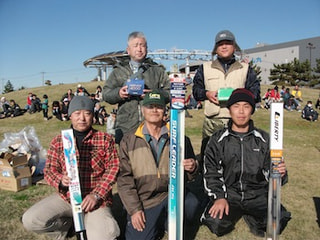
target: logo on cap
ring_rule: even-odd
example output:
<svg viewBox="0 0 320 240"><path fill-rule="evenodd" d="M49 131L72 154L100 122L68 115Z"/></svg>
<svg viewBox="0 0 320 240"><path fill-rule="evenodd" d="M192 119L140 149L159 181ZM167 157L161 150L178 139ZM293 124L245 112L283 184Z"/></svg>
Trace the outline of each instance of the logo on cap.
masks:
<svg viewBox="0 0 320 240"><path fill-rule="evenodd" d="M160 99L161 98L160 94L156 93L150 93L149 96L150 99Z"/></svg>

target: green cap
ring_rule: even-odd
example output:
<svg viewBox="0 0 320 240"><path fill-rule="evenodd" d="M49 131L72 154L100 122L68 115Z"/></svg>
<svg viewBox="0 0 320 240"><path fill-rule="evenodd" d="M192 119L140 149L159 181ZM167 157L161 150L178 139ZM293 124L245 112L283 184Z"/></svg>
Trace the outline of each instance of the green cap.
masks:
<svg viewBox="0 0 320 240"><path fill-rule="evenodd" d="M166 105L164 96L161 94L159 90L154 90L146 94L143 100L142 104L143 106L155 104L155 105L159 105L165 107Z"/></svg>

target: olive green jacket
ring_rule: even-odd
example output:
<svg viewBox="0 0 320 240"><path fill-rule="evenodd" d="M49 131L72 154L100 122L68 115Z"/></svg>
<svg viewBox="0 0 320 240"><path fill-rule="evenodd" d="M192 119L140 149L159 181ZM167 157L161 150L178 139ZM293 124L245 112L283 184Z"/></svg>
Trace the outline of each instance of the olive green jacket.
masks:
<svg viewBox="0 0 320 240"><path fill-rule="evenodd" d="M143 120L140 107L142 99L140 96L131 97L128 99L122 99L119 95L119 90L125 85L127 81L133 74L129 64L129 58L123 61L116 64L108 79L107 79L103 88L103 100L110 104L118 104L118 109L115 127L117 129L121 129L124 134L133 129L137 128L142 121ZM147 70L141 75L145 82L145 89L151 89L153 90L158 89L163 92L163 93L168 103L169 99L170 82L169 78L163 66L156 63L149 58L146 58L142 64L147 67Z"/></svg>

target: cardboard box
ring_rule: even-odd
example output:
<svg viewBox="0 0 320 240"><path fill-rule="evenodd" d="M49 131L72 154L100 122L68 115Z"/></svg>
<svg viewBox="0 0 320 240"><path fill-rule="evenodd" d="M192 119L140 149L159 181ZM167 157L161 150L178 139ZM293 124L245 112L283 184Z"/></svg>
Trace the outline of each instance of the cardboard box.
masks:
<svg viewBox="0 0 320 240"><path fill-rule="evenodd" d="M30 169L28 165L28 159L26 155L19 156L15 156L9 153L5 153L0 155L0 189L12 191L16 192L27 188L31 186L32 182Z"/></svg>

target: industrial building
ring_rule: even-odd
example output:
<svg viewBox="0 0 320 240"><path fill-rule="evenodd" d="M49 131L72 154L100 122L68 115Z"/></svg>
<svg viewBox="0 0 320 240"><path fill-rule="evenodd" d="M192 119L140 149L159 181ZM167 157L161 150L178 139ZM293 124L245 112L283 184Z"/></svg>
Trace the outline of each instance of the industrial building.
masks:
<svg viewBox="0 0 320 240"><path fill-rule="evenodd" d="M292 62L296 58L301 62L308 60L311 64L312 69L316 66L316 59L320 59L320 37L311 38L288 42L270 45L264 44L257 44L256 48L247 49L242 51L242 58L246 60L251 61L262 69L260 74L263 84L268 84L269 82L270 69L274 68L274 64L280 64Z"/></svg>

